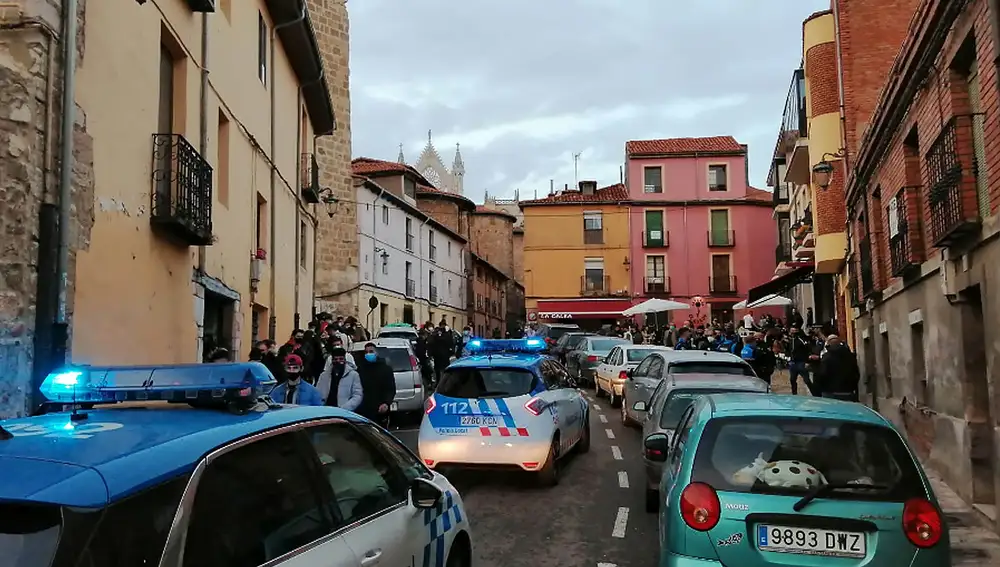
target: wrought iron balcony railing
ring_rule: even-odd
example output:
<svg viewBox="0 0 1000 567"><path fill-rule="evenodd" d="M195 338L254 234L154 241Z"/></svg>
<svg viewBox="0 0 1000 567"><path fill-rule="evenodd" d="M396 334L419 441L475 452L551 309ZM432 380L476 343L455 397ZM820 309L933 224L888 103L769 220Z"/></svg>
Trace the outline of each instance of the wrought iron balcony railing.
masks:
<svg viewBox="0 0 1000 567"><path fill-rule="evenodd" d="M709 247L731 247L735 246L735 231L731 230L709 230L707 233L707 241Z"/></svg>
<svg viewBox="0 0 1000 567"><path fill-rule="evenodd" d="M781 131L779 135L779 153L785 153L791 149L800 138L808 137L807 125L804 69L797 69L793 74L787 97L782 119Z"/></svg>
<svg viewBox="0 0 1000 567"><path fill-rule="evenodd" d="M602 295L610 292L611 282L610 276L590 276L584 275L580 277L581 285L581 295Z"/></svg>
<svg viewBox="0 0 1000 567"><path fill-rule="evenodd" d="M667 276L648 276L643 279L645 295L665 295L671 292L670 278Z"/></svg>
<svg viewBox="0 0 1000 567"><path fill-rule="evenodd" d="M928 230L930 238L935 246L948 246L978 227L978 212L973 198L967 199L972 205L966 203L965 194L968 189L963 188L963 166L958 151L957 121L953 117L946 125L926 156L926 164L928 180L927 189L927 200L930 216Z"/></svg>
<svg viewBox="0 0 1000 567"><path fill-rule="evenodd" d="M709 280L710 292L717 295L732 295L737 293L737 280L736 276L710 276Z"/></svg>
<svg viewBox="0 0 1000 567"><path fill-rule="evenodd" d="M206 246L213 243L212 222L213 199L212 190L213 168L183 136L178 134L153 134L152 171L151 225L166 236L185 246Z"/></svg>
<svg viewBox="0 0 1000 567"><path fill-rule="evenodd" d="M867 298L875 292L874 271L871 246L873 246L869 238L863 238L858 242L859 254L859 266L861 285L861 298Z"/></svg>
<svg viewBox="0 0 1000 567"><path fill-rule="evenodd" d="M319 169L315 154L310 153L306 153L301 156L300 174L301 176L301 187L300 187L302 198L306 203L315 204L320 203L320 192Z"/></svg>
<svg viewBox="0 0 1000 567"><path fill-rule="evenodd" d="M406 279L405 284L405 296L409 298L414 298L416 295L416 282L411 279Z"/></svg>
<svg viewBox="0 0 1000 567"><path fill-rule="evenodd" d="M909 227L906 213L907 207L906 189L903 189L890 200L887 211L889 227L889 249L891 273L895 276L901 276L912 264L910 257Z"/></svg>

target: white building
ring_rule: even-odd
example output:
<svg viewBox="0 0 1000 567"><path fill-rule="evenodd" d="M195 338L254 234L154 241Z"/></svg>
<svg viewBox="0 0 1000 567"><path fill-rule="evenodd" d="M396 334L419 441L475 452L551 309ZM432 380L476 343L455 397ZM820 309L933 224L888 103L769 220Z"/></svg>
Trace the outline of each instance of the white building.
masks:
<svg viewBox="0 0 1000 567"><path fill-rule="evenodd" d="M460 328L466 319L466 293L467 281L465 261L466 240L419 210L408 195L400 197L368 179L356 185L356 198L358 210L360 274L359 314L366 327L373 330L390 323L403 322L421 325L427 320L437 324L443 318L454 328ZM378 299L378 305L370 311L369 304L372 297Z"/></svg>

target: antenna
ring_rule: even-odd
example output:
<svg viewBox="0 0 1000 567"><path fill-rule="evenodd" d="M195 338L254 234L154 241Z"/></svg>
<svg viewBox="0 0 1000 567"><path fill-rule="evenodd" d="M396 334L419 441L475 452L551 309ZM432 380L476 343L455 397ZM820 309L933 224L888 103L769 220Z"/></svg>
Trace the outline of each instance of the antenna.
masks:
<svg viewBox="0 0 1000 567"><path fill-rule="evenodd" d="M579 184L578 173L578 166L579 162L582 152L578 152L573 154L574 170L574 185L576 188Z"/></svg>

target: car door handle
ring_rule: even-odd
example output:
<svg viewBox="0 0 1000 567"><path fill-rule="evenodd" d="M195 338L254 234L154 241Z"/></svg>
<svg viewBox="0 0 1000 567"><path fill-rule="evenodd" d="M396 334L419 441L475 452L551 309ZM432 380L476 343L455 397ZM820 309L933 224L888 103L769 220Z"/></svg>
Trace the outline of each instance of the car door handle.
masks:
<svg viewBox="0 0 1000 567"><path fill-rule="evenodd" d="M377 564L380 560L383 553L381 549L374 549L366 552L360 563L362 567L366 567L368 566Z"/></svg>

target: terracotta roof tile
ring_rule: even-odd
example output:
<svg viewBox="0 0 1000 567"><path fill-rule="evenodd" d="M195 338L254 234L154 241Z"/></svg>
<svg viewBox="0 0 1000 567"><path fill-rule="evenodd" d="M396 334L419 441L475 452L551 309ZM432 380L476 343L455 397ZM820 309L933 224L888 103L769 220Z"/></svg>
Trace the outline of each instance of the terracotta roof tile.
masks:
<svg viewBox="0 0 1000 567"><path fill-rule="evenodd" d="M688 154L698 152L741 152L744 148L731 136L715 136L711 137L685 138L658 139L654 140L635 140L626 142L626 154L631 155L655 155Z"/></svg>
<svg viewBox="0 0 1000 567"><path fill-rule="evenodd" d="M538 199L520 202L521 206L553 204L592 204L615 203L628 200L628 191L624 184L619 183L613 185L597 189L593 195L585 195L579 191L564 191L563 193Z"/></svg>
<svg viewBox="0 0 1000 567"><path fill-rule="evenodd" d="M515 221L517 220L517 217L514 215L505 211L489 207L482 205L477 205L475 211L476 214L489 214L506 217Z"/></svg>
<svg viewBox="0 0 1000 567"><path fill-rule="evenodd" d="M773 196L771 192L759 189L752 187L747 187L746 200L757 201L763 201L770 202L773 200Z"/></svg>
<svg viewBox="0 0 1000 567"><path fill-rule="evenodd" d="M361 175L373 173L400 172L410 171L416 173L411 167L404 164L364 157L360 157L352 160L352 172Z"/></svg>

